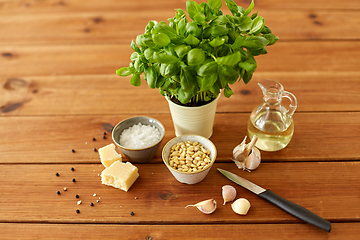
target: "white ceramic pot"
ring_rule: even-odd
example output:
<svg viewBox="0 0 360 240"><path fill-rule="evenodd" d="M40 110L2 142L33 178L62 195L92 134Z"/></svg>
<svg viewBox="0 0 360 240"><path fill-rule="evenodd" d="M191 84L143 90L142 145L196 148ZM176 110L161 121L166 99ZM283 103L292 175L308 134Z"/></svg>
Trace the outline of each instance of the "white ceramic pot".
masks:
<svg viewBox="0 0 360 240"><path fill-rule="evenodd" d="M180 136L190 134L194 134L209 138L212 136L213 131L213 127L215 116L217 104L219 98L221 94L211 102L205 105L197 107L192 107L182 106L177 104L173 102L167 97L166 98L168 102L175 130L176 136Z"/></svg>

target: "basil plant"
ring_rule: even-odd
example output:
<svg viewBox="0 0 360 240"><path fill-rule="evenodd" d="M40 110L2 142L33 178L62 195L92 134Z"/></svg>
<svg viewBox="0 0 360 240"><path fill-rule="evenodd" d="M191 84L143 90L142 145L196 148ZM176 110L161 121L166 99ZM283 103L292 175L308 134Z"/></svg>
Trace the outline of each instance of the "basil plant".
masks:
<svg viewBox="0 0 360 240"><path fill-rule="evenodd" d="M247 9L237 5L233 0L224 0L232 15L224 15L220 9L222 5L222 0L209 0L200 4L194 1L186 1L187 16L192 20L188 20L185 11L176 8L175 17L168 19L169 23L163 22L150 21L145 28L145 33L137 36L136 41L131 43L131 47L134 51L130 57L131 61L128 67L124 67L117 70L119 76L131 76L131 85L140 86L142 72L150 89L158 88L162 95L178 99L182 104L210 101L218 96L221 90L227 98L234 94L230 86L241 79L246 85L251 79L253 74L257 67L255 56L267 53L266 47L275 43L278 39L264 23L264 18L255 13L249 16L254 6L253 0Z"/></svg>

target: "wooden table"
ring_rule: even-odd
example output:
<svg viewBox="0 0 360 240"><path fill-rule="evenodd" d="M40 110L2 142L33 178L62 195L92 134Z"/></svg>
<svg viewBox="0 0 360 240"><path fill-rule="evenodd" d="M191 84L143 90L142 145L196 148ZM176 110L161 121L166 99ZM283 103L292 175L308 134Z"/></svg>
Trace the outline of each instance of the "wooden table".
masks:
<svg viewBox="0 0 360 240"><path fill-rule="evenodd" d="M134 164L139 168L140 177L127 193L101 184L99 174L103 169L97 152L92 151L112 142L110 132L113 125L126 118L139 115L154 117L162 122L166 129L166 136L160 148L175 135L167 103L157 90L151 90L144 84L138 88L131 86L128 79L117 77L114 70L128 65L131 52L130 43L144 28L149 20L165 21L175 13L174 8L185 8L185 0L128 1L108 0L0 0L0 235L2 239L345 239L359 239L360 233L360 36L360 2L356 0L339 1L335 0L267 0L255 2L255 11L265 18L267 24L280 39L277 44L268 48L269 54L257 58L258 69L249 85L238 83L233 85L234 95L228 99L222 96L218 104L212 140L218 149L216 162L205 180L195 186L178 183L161 161L161 148L148 164ZM246 127L250 112L261 100L262 95L256 83L264 78L277 80L298 98L298 108L294 116L295 133L288 147L278 152L262 152L262 163L258 169L250 173L237 169L231 158L232 150L248 132ZM316 228L289 215L237 185L238 197L248 198L252 206L247 216L239 216L231 210L230 204L222 205L221 186L232 183L216 171L218 167L230 170L314 212L333 223L331 234ZM218 208L211 216L185 206L213 197L218 203ZM238 0L237 4L248 7L250 0ZM79 198L83 204L76 205ZM101 138L106 131L106 139Z"/></svg>

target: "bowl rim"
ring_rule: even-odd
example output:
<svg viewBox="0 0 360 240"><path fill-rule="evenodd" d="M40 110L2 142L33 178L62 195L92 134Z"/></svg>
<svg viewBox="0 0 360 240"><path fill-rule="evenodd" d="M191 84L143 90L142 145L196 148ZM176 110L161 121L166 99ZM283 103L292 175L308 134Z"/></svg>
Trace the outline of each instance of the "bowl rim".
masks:
<svg viewBox="0 0 360 240"><path fill-rule="evenodd" d="M211 167L215 162L217 155L217 149L214 143L209 139L200 135L194 134L186 134L184 135L178 136L171 139L166 143L162 150L162 157L163 161L167 167L171 170L176 172L177 173L193 175L201 173ZM168 160L165 160L164 151L166 147L170 144L170 142L176 139L183 137L187 137L188 136L196 136L202 138L207 141L213 146L215 151L214 154L213 158L209 164L204 168L199 171L193 172L184 172L177 170L173 168L169 165Z"/></svg>
<svg viewBox="0 0 360 240"><path fill-rule="evenodd" d="M146 116L135 116L123 120L116 124L112 131L112 139L115 144L116 145L121 148L125 150L132 151L136 151L149 149L161 143L165 136L165 128L162 123L158 120L154 118ZM118 126L126 121L131 120L129 119L140 118L145 118L150 119L159 124L163 130L163 134L159 133L162 135L159 141L152 145L144 148L127 148L123 146L117 141L116 141L114 137L115 133L115 130ZM139 123L136 123L133 125L137 124ZM121 136L121 133L120 134Z"/></svg>

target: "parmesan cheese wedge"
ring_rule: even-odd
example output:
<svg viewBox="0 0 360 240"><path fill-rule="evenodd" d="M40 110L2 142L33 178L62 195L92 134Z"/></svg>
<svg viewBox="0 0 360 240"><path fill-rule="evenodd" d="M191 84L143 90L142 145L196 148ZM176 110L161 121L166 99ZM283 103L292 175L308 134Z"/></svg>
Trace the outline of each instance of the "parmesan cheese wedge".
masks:
<svg viewBox="0 0 360 240"><path fill-rule="evenodd" d="M114 143L112 143L108 145L103 147L98 150L100 156L101 162L105 167L109 167L110 165L116 161L122 161L122 159L121 154L119 154L116 152Z"/></svg>
<svg viewBox="0 0 360 240"><path fill-rule="evenodd" d="M137 179L139 176L138 172L138 168L133 165L129 162L124 163L120 161L116 161L107 168L103 170L101 174L101 178L102 184L118 188L127 192L129 189Z"/></svg>

